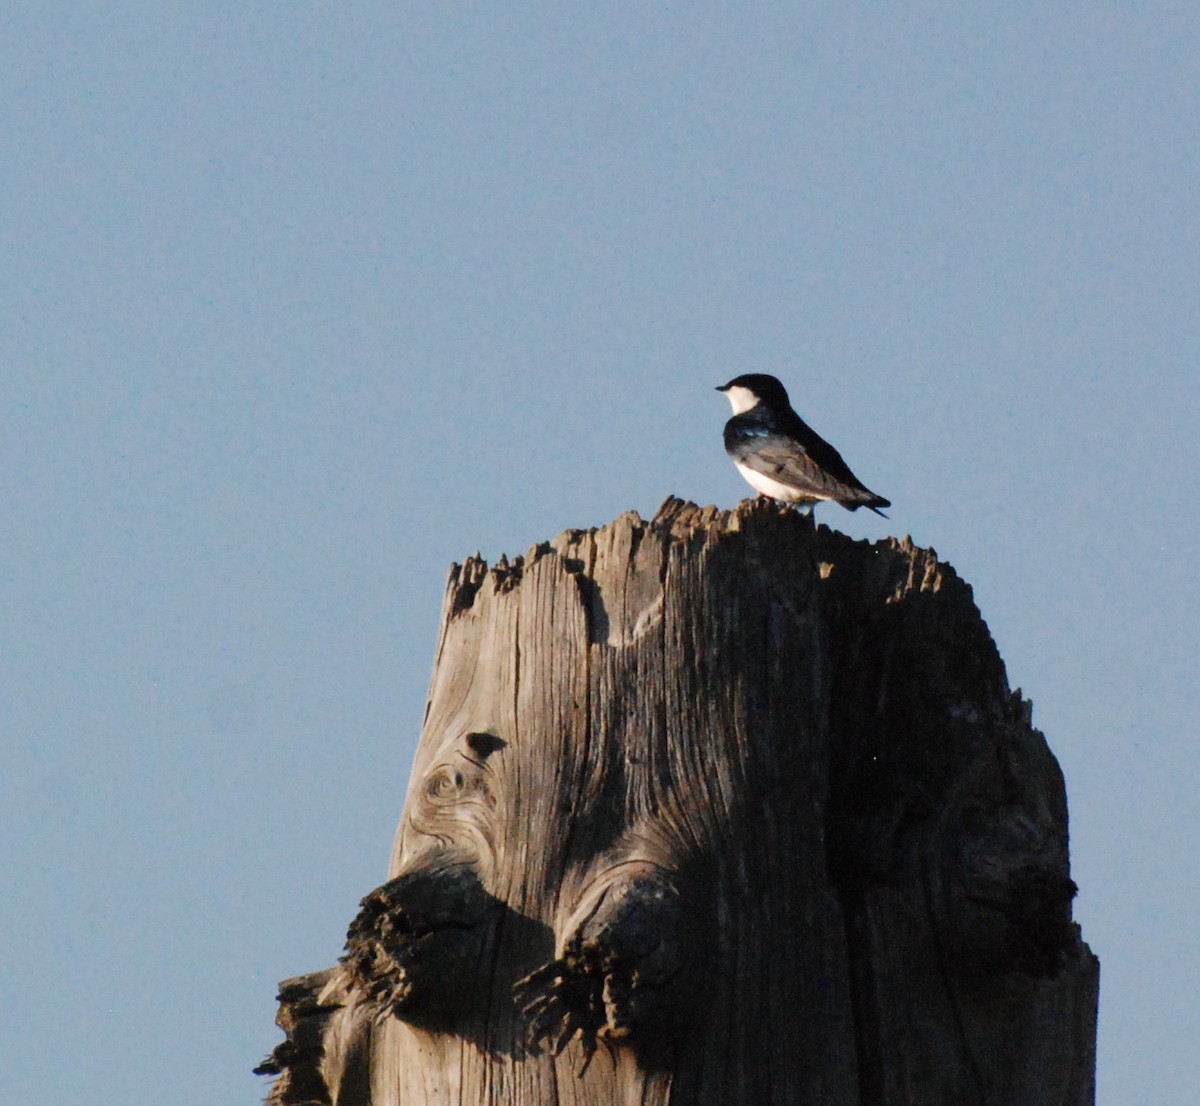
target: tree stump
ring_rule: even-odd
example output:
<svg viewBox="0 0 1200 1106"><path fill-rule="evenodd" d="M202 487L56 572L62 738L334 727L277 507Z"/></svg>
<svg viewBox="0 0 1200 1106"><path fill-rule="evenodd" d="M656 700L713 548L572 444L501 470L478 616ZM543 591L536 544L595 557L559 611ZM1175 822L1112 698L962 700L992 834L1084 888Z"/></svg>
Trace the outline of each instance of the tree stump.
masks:
<svg viewBox="0 0 1200 1106"><path fill-rule="evenodd" d="M283 983L279 1023L289 1037L258 1070L279 1076L268 1098L276 1106L613 1106L795 1106L1082 1106L1092 1103L1098 964L1071 920L1066 801L1061 771L1003 665L967 586L932 552L903 541L858 542L759 500L726 512L669 499L651 523L630 512L600 530L572 531L492 568L477 557L452 567L423 731L387 881L364 899L338 966Z"/></svg>

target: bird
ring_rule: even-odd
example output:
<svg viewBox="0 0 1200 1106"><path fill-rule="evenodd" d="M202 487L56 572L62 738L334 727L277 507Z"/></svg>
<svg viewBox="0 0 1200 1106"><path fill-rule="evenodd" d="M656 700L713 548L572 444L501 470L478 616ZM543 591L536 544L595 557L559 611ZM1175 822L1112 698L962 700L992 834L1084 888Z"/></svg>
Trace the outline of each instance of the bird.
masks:
<svg viewBox="0 0 1200 1106"><path fill-rule="evenodd" d="M807 425L791 407L786 390L779 380L767 374L744 374L717 388L730 402L733 414L723 429L726 451L743 477L759 494L783 503L811 508L818 501L834 501L852 512L863 506L886 518L881 508L891 506L890 501L869 490L852 472L836 449Z"/></svg>

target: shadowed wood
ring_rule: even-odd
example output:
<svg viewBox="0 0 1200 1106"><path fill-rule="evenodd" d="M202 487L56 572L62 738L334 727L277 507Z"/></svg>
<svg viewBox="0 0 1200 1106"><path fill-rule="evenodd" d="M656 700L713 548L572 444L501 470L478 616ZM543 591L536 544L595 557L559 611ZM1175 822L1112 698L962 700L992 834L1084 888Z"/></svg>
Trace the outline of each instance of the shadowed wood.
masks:
<svg viewBox="0 0 1200 1106"><path fill-rule="evenodd" d="M269 1097L277 1106L424 1106L660 1104L1085 1106L1092 1102L1098 965L1071 920L1066 803L1061 773L1018 692L1010 692L1003 665L966 585L931 552L894 540L868 545L755 501L727 513L670 499L651 523L630 512L602 529L571 532L491 568L475 557L451 570L424 727L386 883L365 898L338 968L284 982L279 1019L289 1038L259 1070L280 1075Z"/></svg>

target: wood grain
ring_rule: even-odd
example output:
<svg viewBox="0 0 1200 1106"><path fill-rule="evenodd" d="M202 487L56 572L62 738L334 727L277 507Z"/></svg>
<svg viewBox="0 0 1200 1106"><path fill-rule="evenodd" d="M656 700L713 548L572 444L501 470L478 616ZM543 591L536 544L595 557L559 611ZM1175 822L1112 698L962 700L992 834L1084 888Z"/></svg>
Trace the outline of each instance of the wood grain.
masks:
<svg viewBox="0 0 1200 1106"><path fill-rule="evenodd" d="M1092 1102L1098 965L1072 921L1065 792L1058 766L1006 672L967 585L930 550L891 540L870 546L753 500L728 513L669 499L650 523L629 512L602 529L569 532L495 567L473 558L451 570L425 722L386 883L365 898L338 968L284 983L279 1021L289 1038L260 1070L279 1075L269 1101L354 1106L608 1106L616 1104L1085 1106Z"/></svg>

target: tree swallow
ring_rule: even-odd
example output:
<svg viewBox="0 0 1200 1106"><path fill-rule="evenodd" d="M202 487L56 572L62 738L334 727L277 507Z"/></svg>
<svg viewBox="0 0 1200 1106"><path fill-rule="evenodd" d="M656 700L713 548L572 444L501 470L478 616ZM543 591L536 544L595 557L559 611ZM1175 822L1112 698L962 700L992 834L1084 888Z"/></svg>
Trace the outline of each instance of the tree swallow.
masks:
<svg viewBox="0 0 1200 1106"><path fill-rule="evenodd" d="M775 377L763 374L741 375L716 389L728 397L734 414L724 427L724 447L740 473L760 494L788 504L811 505L819 501L833 501L852 511L864 506L887 518L879 508L891 506L889 501L867 489L854 475L835 448L822 439L792 410L785 388Z"/></svg>

